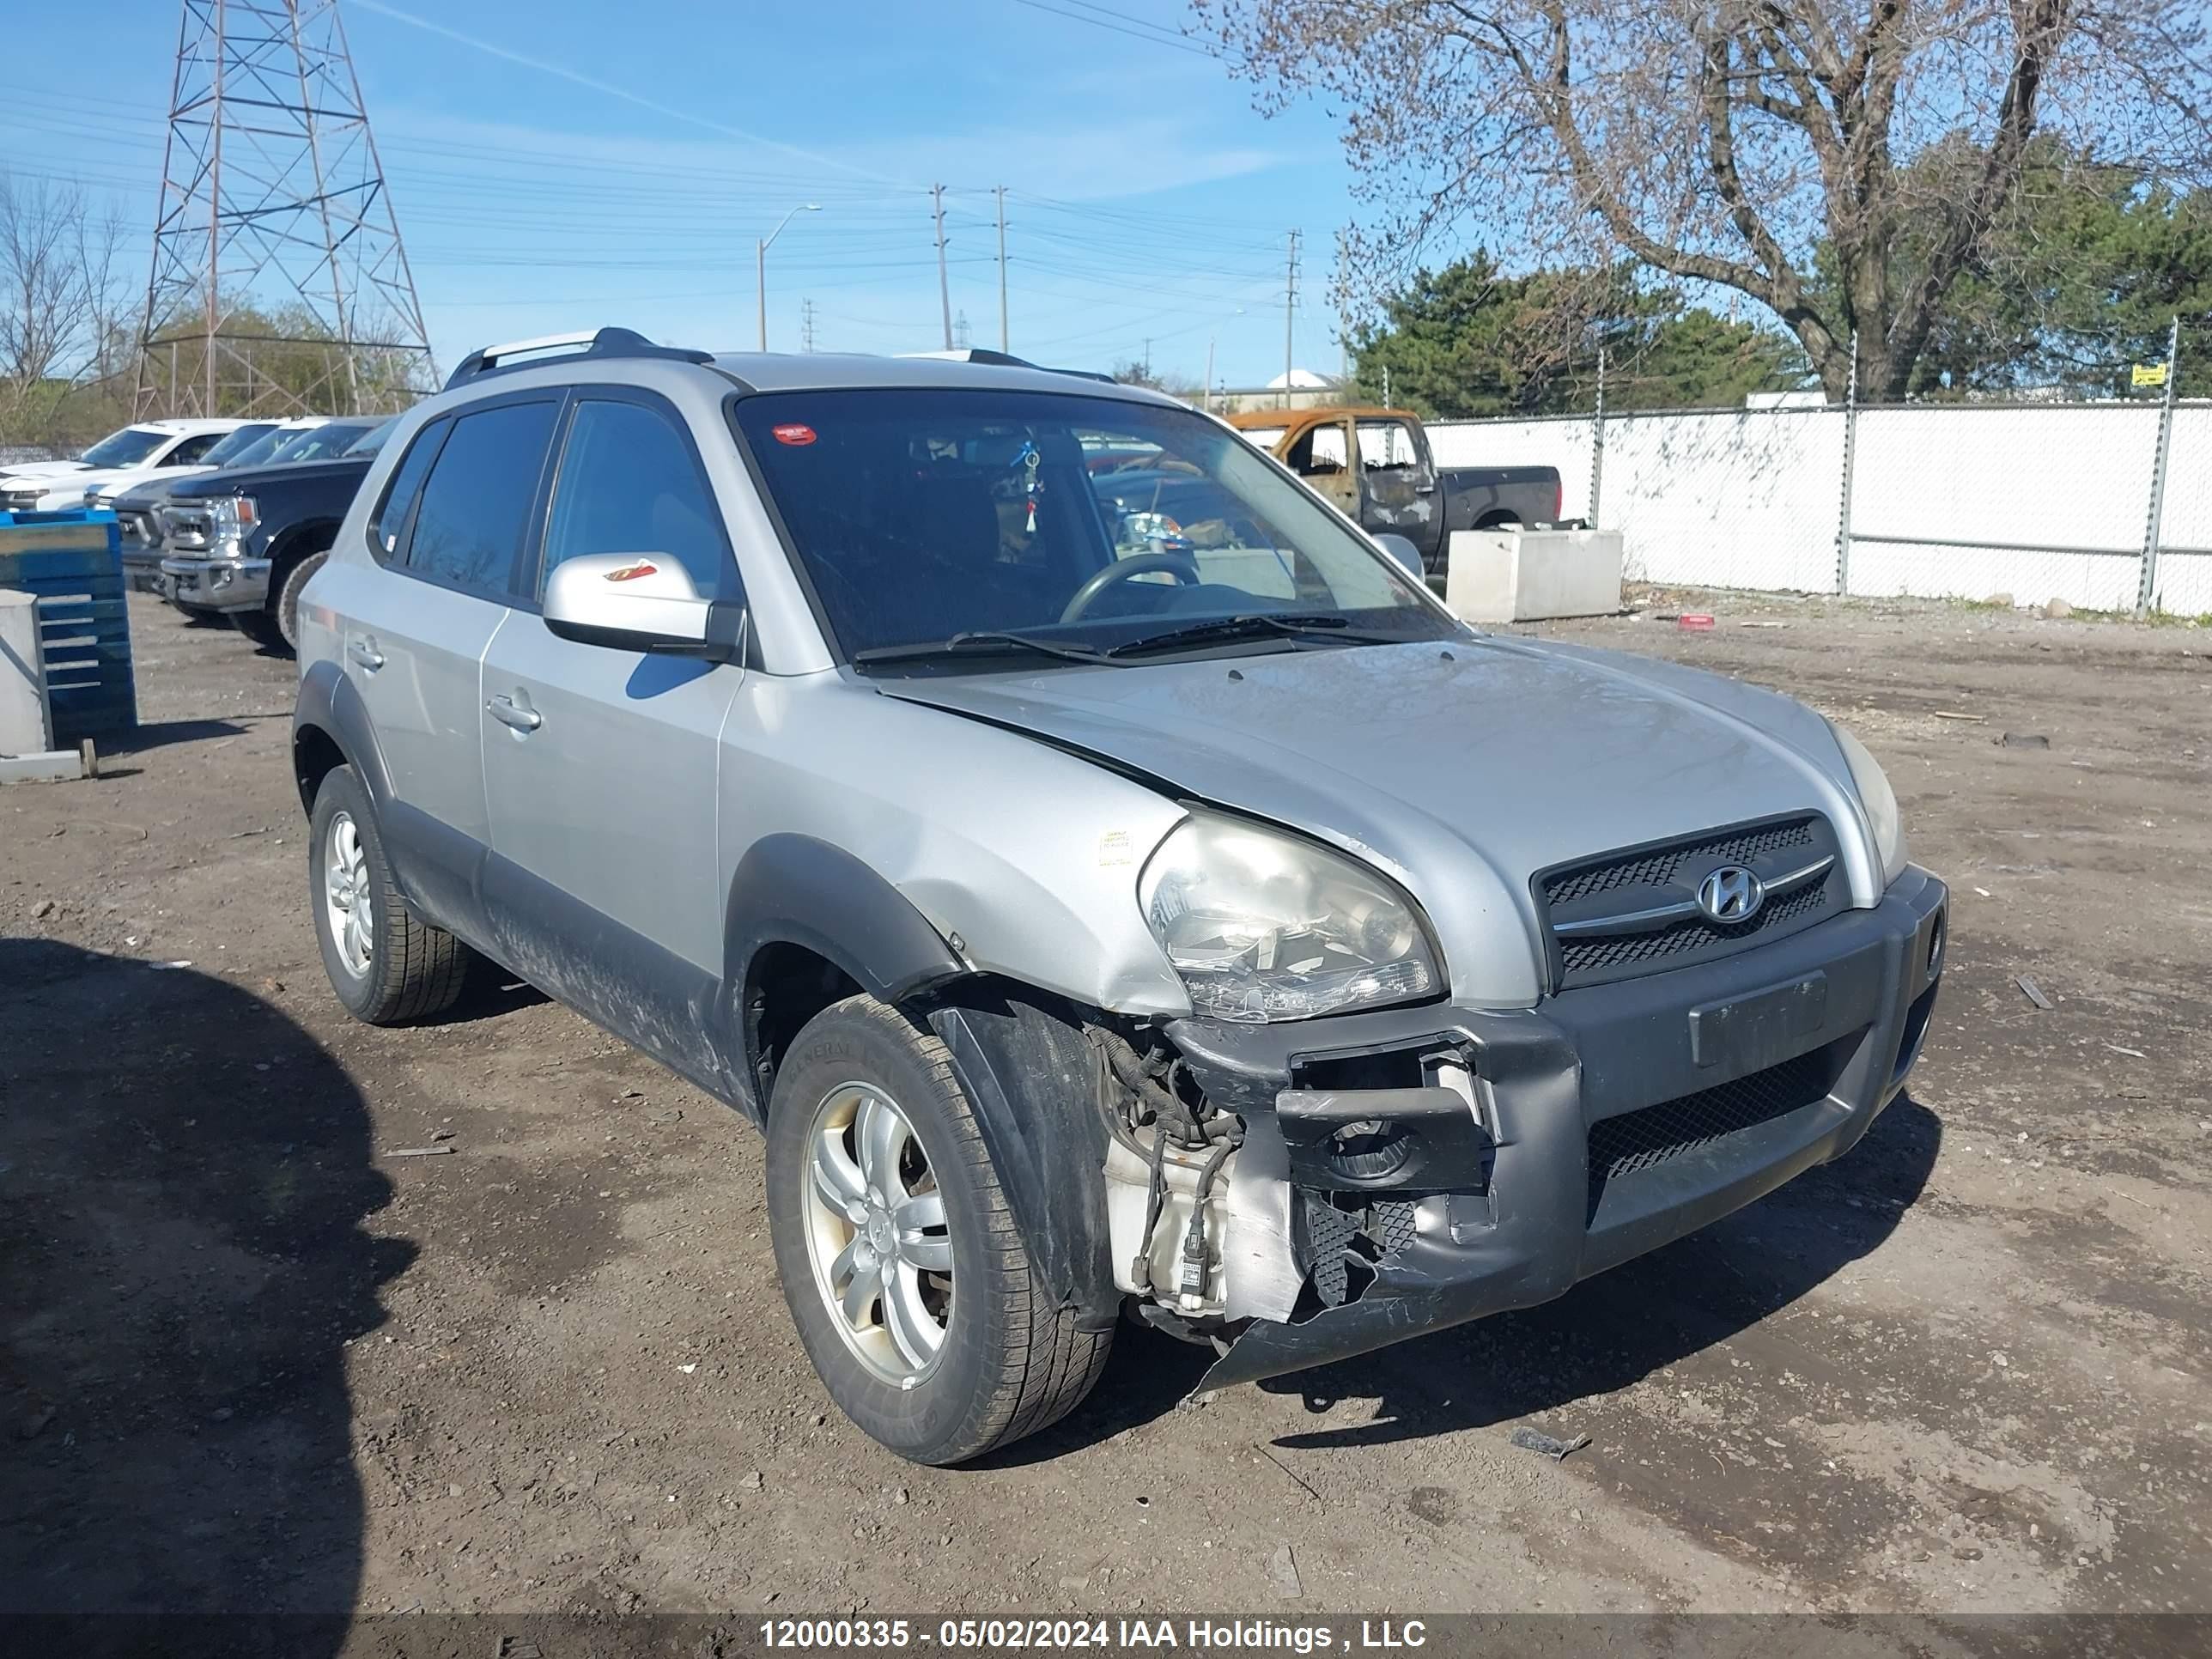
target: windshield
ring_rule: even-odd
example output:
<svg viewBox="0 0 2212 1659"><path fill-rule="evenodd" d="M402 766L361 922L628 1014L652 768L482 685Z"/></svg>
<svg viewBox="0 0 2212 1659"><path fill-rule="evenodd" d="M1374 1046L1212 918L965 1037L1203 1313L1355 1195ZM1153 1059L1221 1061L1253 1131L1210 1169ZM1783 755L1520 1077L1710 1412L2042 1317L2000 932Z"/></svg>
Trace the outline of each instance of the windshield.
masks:
<svg viewBox="0 0 2212 1659"><path fill-rule="evenodd" d="M373 456L378 453L397 423L398 416L393 416L369 428L357 437L343 453L348 456L361 457Z"/></svg>
<svg viewBox="0 0 2212 1659"><path fill-rule="evenodd" d="M86 465L96 468L122 468L139 464L171 441L172 434L155 429L128 428L117 431L87 450L79 459Z"/></svg>
<svg viewBox="0 0 2212 1659"><path fill-rule="evenodd" d="M249 422L235 428L209 448L200 459L202 465L216 467L231 465L244 458L258 441L277 429L274 422Z"/></svg>
<svg viewBox="0 0 2212 1659"><path fill-rule="evenodd" d="M837 647L848 660L942 643L1032 652L1024 669L1055 656L1132 655L1147 647L1282 650L1449 635L1455 629L1394 566L1273 465L1213 422L1188 410L1098 398L1022 391L894 388L775 393L742 399L735 414Z"/></svg>
<svg viewBox="0 0 2212 1659"><path fill-rule="evenodd" d="M295 434L270 457L273 464L286 465L335 457L370 428L368 422L331 421Z"/></svg>
<svg viewBox="0 0 2212 1659"><path fill-rule="evenodd" d="M1239 428L1245 439L1257 447L1273 453L1278 447L1287 432L1287 427L1275 426L1272 427L1254 427Z"/></svg>
<svg viewBox="0 0 2212 1659"><path fill-rule="evenodd" d="M267 461L277 450L298 434L298 428L276 426L262 430L255 439L222 463L231 469L257 465Z"/></svg>

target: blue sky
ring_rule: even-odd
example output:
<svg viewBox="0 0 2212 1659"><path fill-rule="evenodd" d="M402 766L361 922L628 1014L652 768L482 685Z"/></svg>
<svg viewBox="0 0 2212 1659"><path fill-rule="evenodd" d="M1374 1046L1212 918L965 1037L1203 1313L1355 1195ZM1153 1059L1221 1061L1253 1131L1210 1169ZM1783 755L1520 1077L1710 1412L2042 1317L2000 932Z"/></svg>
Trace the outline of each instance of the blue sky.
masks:
<svg viewBox="0 0 2212 1659"><path fill-rule="evenodd" d="M1335 232L1351 212L1337 129L1316 106L1263 120L1220 63L1141 27L1180 25L1182 7L1158 0L932 0L932 3L691 4L677 0L343 0L354 56L441 368L485 342L613 322L683 343L749 349L755 332L754 243L791 207L810 201L768 255L770 347L798 349L802 299L813 301L817 349L933 349L941 334L927 185L945 184L951 300L977 346L999 343L993 185L1007 185L1012 347L1041 360L1098 368L1140 355L1196 380L1218 337L1217 382L1253 386L1281 370L1285 231L1304 231L1306 301L1296 317L1299 365L1334 371L1339 354L1325 294ZM21 8L0 78L0 163L23 176L73 179L110 198L126 228L132 280L143 283L178 22L168 0L80 0L70 6Z"/></svg>

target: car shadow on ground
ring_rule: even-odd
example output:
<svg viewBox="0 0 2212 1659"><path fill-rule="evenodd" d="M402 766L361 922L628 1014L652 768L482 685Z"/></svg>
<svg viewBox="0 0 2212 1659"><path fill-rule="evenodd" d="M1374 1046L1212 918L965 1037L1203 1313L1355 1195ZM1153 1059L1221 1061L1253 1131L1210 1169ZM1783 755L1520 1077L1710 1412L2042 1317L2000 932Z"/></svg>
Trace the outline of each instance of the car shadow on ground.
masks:
<svg viewBox="0 0 2212 1659"><path fill-rule="evenodd" d="M103 1615L52 1629L55 1651L246 1650L247 1630L221 1620L143 1627L114 1614L245 1614L285 1619L282 1650L303 1656L336 1652L361 1581L364 1518L352 1447L345 1346L383 1322L378 1290L412 1260L413 1246L365 1230L392 1190L374 1166L368 1107L334 1060L277 1008L221 980L37 940L0 939L0 1614Z"/></svg>
<svg viewBox="0 0 2212 1659"><path fill-rule="evenodd" d="M1941 1120L1908 1093L1897 1098L1855 1149L1837 1162L1808 1172L1766 1199L1699 1232L1577 1286L1564 1297L1534 1309L1497 1316L1344 1361L1258 1383L1267 1392L1298 1396L1311 1414L1334 1413L1346 1401L1374 1401L1364 1420L1277 1437L1273 1444L1291 1449L1340 1448L1415 1439L1553 1413L1621 1389L1739 1334L1790 1304L1882 1243L1923 1188L1942 1144ZM1030 1462L1094 1443L1175 1409L1200 1384L1212 1354L1153 1332L1123 1328L1102 1382L1087 1403L1054 1428L1007 1449L1000 1461ZM1565 1420L1551 1431L1569 1438L1575 1425Z"/></svg>
<svg viewBox="0 0 2212 1659"><path fill-rule="evenodd" d="M101 754L129 755L169 744L243 735L246 728L232 720L217 718L145 722L98 739ZM265 715L247 718L275 718Z"/></svg>

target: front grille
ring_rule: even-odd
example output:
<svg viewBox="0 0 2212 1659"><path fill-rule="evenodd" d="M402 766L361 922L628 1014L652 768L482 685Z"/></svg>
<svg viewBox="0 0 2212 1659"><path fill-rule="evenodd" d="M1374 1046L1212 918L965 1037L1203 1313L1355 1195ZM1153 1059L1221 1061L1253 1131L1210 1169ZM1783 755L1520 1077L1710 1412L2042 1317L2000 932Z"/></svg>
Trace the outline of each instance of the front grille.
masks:
<svg viewBox="0 0 2212 1659"><path fill-rule="evenodd" d="M1533 886L1552 950L1554 989L1565 990L1711 959L1798 931L1849 905L1849 889L1836 838L1824 817L1807 813L1708 832L1703 836L1579 860L1538 873ZM1772 892L1750 919L1729 924L1716 923L1693 908L1698 885L1710 872L1729 865L1746 867L1771 886L1825 860L1826 867L1796 886Z"/></svg>
<svg viewBox="0 0 2212 1659"><path fill-rule="evenodd" d="M1812 848L1814 842L1813 820L1801 819L1659 848L1626 858L1571 869L1546 878L1543 890L1548 903L1558 907L1621 888L1645 885L1662 886L1675 880L1683 865L1696 860L1699 878L1705 868L1722 864L1751 864L1770 852Z"/></svg>
<svg viewBox="0 0 2212 1659"><path fill-rule="evenodd" d="M1560 960L1565 978L1587 983L1619 968L1657 963L1666 958L1724 942L1742 941L1826 908L1827 897L1824 884L1815 883L1766 904L1747 923L1724 928L1698 915L1649 933L1585 936L1560 940Z"/></svg>
<svg viewBox="0 0 2212 1659"><path fill-rule="evenodd" d="M1589 1131L1588 1221L1594 1220L1607 1184L1713 1145L1727 1136L1785 1115L1825 1098L1832 1083L1832 1067L1825 1048L1728 1083L1595 1123Z"/></svg>

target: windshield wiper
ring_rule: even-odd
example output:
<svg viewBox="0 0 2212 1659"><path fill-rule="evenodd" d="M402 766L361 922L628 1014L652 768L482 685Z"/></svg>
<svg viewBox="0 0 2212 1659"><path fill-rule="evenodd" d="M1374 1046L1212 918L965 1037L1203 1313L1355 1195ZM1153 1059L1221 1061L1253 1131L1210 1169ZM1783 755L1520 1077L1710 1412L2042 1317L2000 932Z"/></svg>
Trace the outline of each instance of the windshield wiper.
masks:
<svg viewBox="0 0 2212 1659"><path fill-rule="evenodd" d="M1314 634L1344 641L1366 643L1396 642L1398 636L1351 630L1347 617L1332 613L1294 612L1261 612L1212 619L1129 641L1110 648L1105 655L1117 659L1218 641L1273 636L1294 638Z"/></svg>
<svg viewBox="0 0 2212 1659"><path fill-rule="evenodd" d="M852 654L851 662L857 665L1025 653L1095 665L1109 663L1110 657L1095 647L1042 639L1013 632L995 630L965 630L942 641L867 648Z"/></svg>

